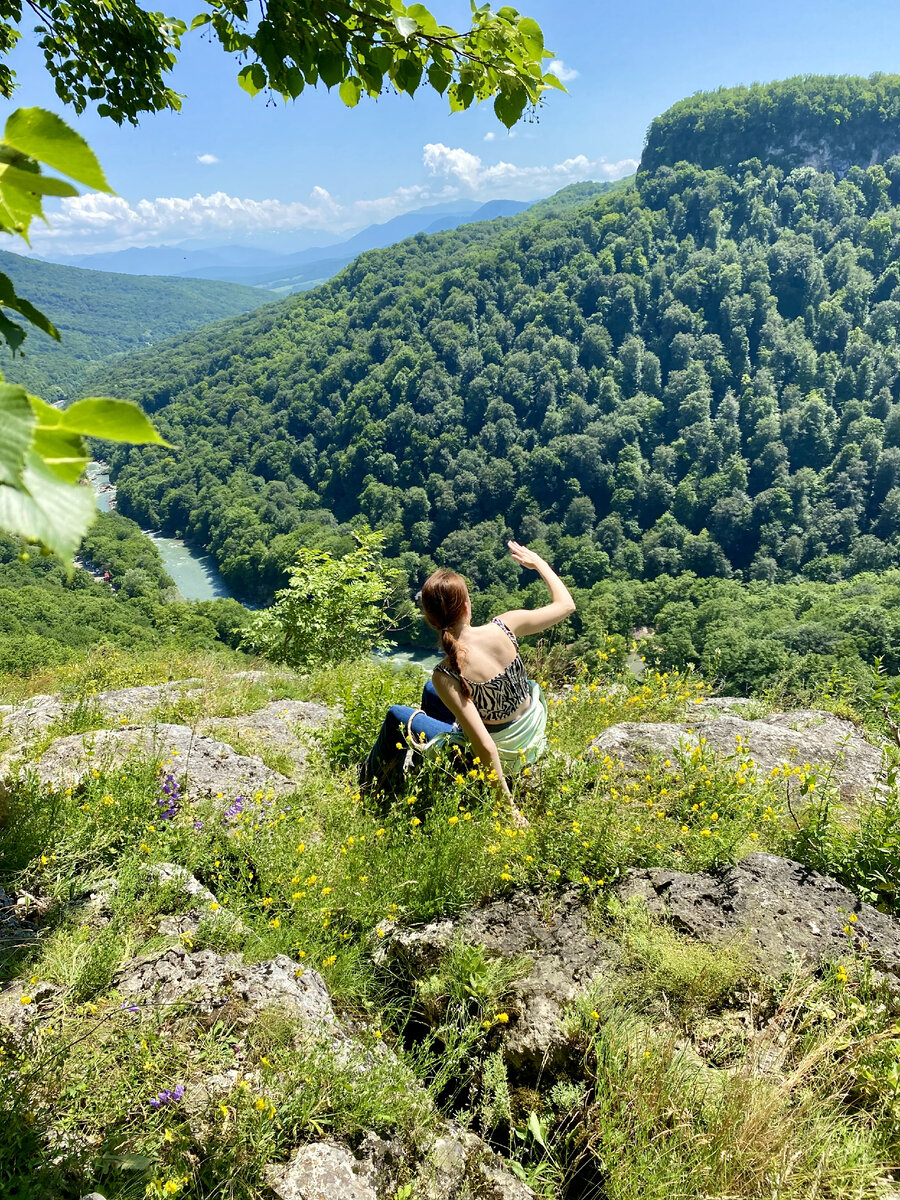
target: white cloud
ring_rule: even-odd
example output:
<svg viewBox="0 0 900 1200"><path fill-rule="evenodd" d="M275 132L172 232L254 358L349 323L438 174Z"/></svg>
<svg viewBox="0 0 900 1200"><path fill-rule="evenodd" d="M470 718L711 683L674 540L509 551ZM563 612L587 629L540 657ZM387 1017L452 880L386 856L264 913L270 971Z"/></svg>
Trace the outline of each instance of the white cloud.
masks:
<svg viewBox="0 0 900 1200"><path fill-rule="evenodd" d="M220 162L219 158L213 154L209 153L204 153L196 156L196 161L201 164L206 165L212 165Z"/></svg>
<svg viewBox="0 0 900 1200"><path fill-rule="evenodd" d="M569 67L560 59L553 59L548 65L547 72L556 75L561 82L565 83L575 79L579 76L578 70Z"/></svg>
<svg viewBox="0 0 900 1200"><path fill-rule="evenodd" d="M495 140L496 134L493 130L485 132L483 140L486 142L491 142Z"/></svg>
<svg viewBox="0 0 900 1200"><path fill-rule="evenodd" d="M451 148L439 142L425 145L423 161L430 174L456 180L465 188L480 195L487 191L496 194L499 188L512 197L531 198L574 182L592 179L607 180L617 179L636 171L637 161L631 158L609 163L604 157L593 160L582 154L557 163L522 167L504 161L487 166L480 157L460 148Z"/></svg>
<svg viewBox="0 0 900 1200"><path fill-rule="evenodd" d="M637 162L631 158L612 163L579 155L554 164L520 166L507 162L487 164L479 156L461 148L432 142L423 147L423 165L427 174L426 182L399 187L386 196L342 202L322 186L314 187L305 201L257 200L232 196L223 191L187 197L161 197L129 201L122 197L91 193L54 203L50 227L34 230L34 250L38 253L86 253L169 243L189 238L212 236L227 241L262 233L320 230L343 236L372 223L384 222L397 215L430 204L466 196L482 200L500 197L536 200L568 184L587 179L617 179L636 170Z"/></svg>

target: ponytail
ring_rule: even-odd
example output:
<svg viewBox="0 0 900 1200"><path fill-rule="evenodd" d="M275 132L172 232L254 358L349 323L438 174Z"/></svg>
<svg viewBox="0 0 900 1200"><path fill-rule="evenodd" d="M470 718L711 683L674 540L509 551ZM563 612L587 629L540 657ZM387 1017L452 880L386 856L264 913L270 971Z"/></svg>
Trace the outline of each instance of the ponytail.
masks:
<svg viewBox="0 0 900 1200"><path fill-rule="evenodd" d="M449 628L445 628L441 632L440 642L451 668L458 680L461 692L464 700L469 700L472 694L470 686L462 674L459 661L459 644Z"/></svg>
<svg viewBox="0 0 900 1200"><path fill-rule="evenodd" d="M420 594L422 611L429 625L439 633L440 643L452 670L459 682L461 692L465 701L471 698L471 689L462 675L460 664L461 648L451 629L466 617L469 595L467 585L462 576L445 568L439 568L426 581Z"/></svg>

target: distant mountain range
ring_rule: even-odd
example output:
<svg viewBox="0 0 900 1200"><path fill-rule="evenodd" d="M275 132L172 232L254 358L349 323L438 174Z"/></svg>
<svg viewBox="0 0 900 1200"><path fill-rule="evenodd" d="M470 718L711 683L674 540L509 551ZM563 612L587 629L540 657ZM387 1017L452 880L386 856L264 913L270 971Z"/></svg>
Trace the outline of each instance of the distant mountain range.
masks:
<svg viewBox="0 0 900 1200"><path fill-rule="evenodd" d="M496 200L481 204L471 200L428 206L367 227L346 240L328 245L328 234L321 232L319 244L287 253L262 245L214 245L193 239L173 245L134 247L112 252L69 256L54 256L53 261L61 265L132 275L162 275L223 281L261 288L281 294L304 290L332 276L366 250L382 248L420 233L432 233L455 228L467 223L511 216L530 207L529 203L512 200Z"/></svg>
<svg viewBox="0 0 900 1200"><path fill-rule="evenodd" d="M0 353L0 368L6 381L20 384L50 402L63 403L79 396L87 372L106 360L225 317L245 313L275 299L267 291L219 281L185 278L139 277L70 267L0 251L0 270L10 277L19 294L29 299L55 323L62 337L58 343L36 329L30 330L19 355L14 358L6 346Z"/></svg>

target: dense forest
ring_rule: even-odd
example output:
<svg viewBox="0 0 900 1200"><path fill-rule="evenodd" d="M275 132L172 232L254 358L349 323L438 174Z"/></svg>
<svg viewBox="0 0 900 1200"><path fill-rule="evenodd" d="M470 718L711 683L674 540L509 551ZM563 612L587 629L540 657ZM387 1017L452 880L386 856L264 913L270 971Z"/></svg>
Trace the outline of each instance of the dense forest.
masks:
<svg viewBox="0 0 900 1200"><path fill-rule="evenodd" d="M202 649L236 641L233 632L246 618L246 612L234 601L183 602L165 571L157 549L133 522L117 514L99 514L82 547L82 560L99 574L109 570L113 586L93 577L88 569L79 568L70 574L57 558L23 551L20 542L0 532L0 673L23 674L75 660L90 650L120 646L134 650L169 645Z"/></svg>
<svg viewBox="0 0 900 1200"><path fill-rule="evenodd" d="M13 282L19 293L28 297L60 329L60 343L35 330L28 335L21 352L14 357L5 346L0 365L4 377L55 404L79 397L86 374L104 359L138 349L227 316L247 312L273 299L269 294L253 288L214 281L173 278L135 277L58 265L0 251L0 268Z"/></svg>
<svg viewBox="0 0 900 1200"><path fill-rule="evenodd" d="M866 79L849 76L799 76L768 84L719 89L711 93L699 93L678 102L650 124L639 170L648 172L686 160L707 168L721 167L732 173L751 157L786 171L808 165L843 176L852 165L872 166L900 152L900 76L877 73Z"/></svg>
<svg viewBox="0 0 900 1200"><path fill-rule="evenodd" d="M437 562L458 564L481 587L514 584L517 574L500 551L507 532L544 549L581 588L611 576L647 579L689 571L701 576L833 581L897 563L900 508L900 264L900 157L866 170L852 168L843 180L802 167L788 175L752 161L736 176L686 165L641 176L637 185L547 217L530 215L493 238L489 226L412 240L369 254L317 292L131 359L107 376L108 384L151 409L180 451L122 451L115 457L122 510L210 548L232 586L247 596L266 597L298 544L337 522L364 520L387 531L387 549L418 580Z"/></svg>

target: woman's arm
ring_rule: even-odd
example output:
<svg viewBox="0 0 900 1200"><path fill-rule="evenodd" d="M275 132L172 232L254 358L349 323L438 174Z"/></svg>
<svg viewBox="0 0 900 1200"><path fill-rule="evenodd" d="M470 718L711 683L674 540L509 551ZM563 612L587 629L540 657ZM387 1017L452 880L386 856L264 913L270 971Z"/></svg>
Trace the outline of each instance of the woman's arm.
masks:
<svg viewBox="0 0 900 1200"><path fill-rule="evenodd" d="M502 770L496 745L490 736L478 711L471 699L465 700L456 682L442 671L434 671L432 678L434 686L440 698L453 713L471 745L488 773L492 769L495 777L491 781L496 791L505 797L511 799L511 795Z"/></svg>
<svg viewBox="0 0 900 1200"><path fill-rule="evenodd" d="M575 603L564 583L543 558L515 542L508 542L513 559L525 568L536 570L549 588L551 596L550 603L534 610L515 610L502 614L500 618L517 636L525 636L541 632L559 623L575 611Z"/></svg>

